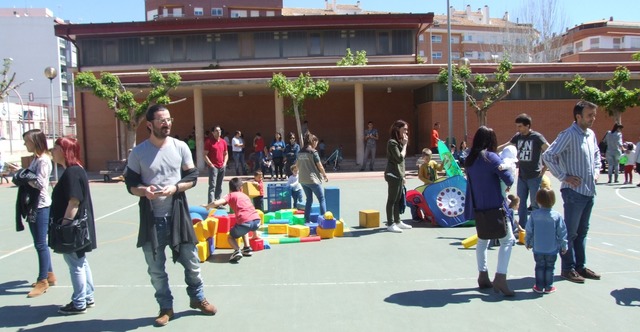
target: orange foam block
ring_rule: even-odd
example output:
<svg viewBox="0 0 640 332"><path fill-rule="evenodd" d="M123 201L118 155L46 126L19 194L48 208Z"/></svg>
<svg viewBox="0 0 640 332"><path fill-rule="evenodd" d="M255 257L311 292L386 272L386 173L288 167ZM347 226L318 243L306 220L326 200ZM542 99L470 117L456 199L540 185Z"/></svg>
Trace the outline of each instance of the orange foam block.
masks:
<svg viewBox="0 0 640 332"><path fill-rule="evenodd" d="M360 210L359 213L359 226L365 228L376 228L380 226L380 215L379 211L373 210Z"/></svg>

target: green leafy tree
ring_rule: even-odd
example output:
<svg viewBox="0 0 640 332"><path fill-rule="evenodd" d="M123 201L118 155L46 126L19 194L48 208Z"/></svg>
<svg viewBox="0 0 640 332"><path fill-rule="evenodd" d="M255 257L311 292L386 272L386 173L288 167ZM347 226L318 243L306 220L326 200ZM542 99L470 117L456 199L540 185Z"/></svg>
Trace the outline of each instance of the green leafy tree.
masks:
<svg viewBox="0 0 640 332"><path fill-rule="evenodd" d="M0 103L4 100L10 92L10 91L18 88L26 82L22 82L14 85L15 78L16 74L15 72L10 75L11 64L13 60L10 58L5 58L3 61L3 68L0 74L2 75L2 79L0 82Z"/></svg>
<svg viewBox="0 0 640 332"><path fill-rule="evenodd" d="M115 117L123 123L126 129L125 138L121 139L119 148L120 156L126 156L126 151L134 146L136 141L136 133L139 126L144 118L147 108L153 104L170 104L171 100L167 93L172 89L176 89L182 79L178 73L169 73L164 75L154 67L148 70L151 89L145 99L141 102L137 101L133 92L127 90L116 75L108 72L102 72L99 79L91 72L81 72L76 75L75 82L76 87L87 89L91 90L95 96L107 102L108 108L114 112Z"/></svg>
<svg viewBox="0 0 640 332"><path fill-rule="evenodd" d="M296 80L289 80L283 73L273 74L272 78L268 83L269 87L277 91L279 97L291 99L293 112L296 120L298 135L300 138L301 145L304 145L304 139L302 135L300 116L304 114L303 103L308 98L317 99L323 96L329 89L329 81L321 79L314 81L309 73L303 74L302 72Z"/></svg>
<svg viewBox="0 0 640 332"><path fill-rule="evenodd" d="M612 117L616 123L621 123L621 116L628 108L640 105L640 89L630 90L624 87L624 84L630 81L631 75L630 71L625 66L618 66L613 73L613 78L604 83L609 89L604 91L592 86L587 85L587 81L583 77L578 74L570 81L565 82L565 88L582 99L596 104L604 108L608 115Z"/></svg>
<svg viewBox="0 0 640 332"><path fill-rule="evenodd" d="M494 76L494 81L490 81L486 75L482 74L477 74L473 75L470 67L466 65L456 66L452 68L452 91L465 96L465 100L474 110L480 126L487 124L487 113L489 109L508 95L523 75L520 75L512 85L507 89L512 64L508 59L504 59L498 66ZM440 84L448 85L448 68L443 68L439 73L437 79Z"/></svg>
<svg viewBox="0 0 640 332"><path fill-rule="evenodd" d="M368 61L365 50L356 51L355 57L348 47L346 50L346 55L341 60L337 62L337 66L363 66L367 65Z"/></svg>
<svg viewBox="0 0 640 332"><path fill-rule="evenodd" d="M637 53L636 53L632 55L632 59L636 61L640 61L640 52L639 52Z"/></svg>

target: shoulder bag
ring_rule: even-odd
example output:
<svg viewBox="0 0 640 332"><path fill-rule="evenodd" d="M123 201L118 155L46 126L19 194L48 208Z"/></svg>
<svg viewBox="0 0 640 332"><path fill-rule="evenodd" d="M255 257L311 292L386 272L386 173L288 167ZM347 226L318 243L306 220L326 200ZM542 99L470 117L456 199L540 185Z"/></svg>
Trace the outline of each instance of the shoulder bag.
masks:
<svg viewBox="0 0 640 332"><path fill-rule="evenodd" d="M476 205L470 177L468 177L469 186L474 207L475 223L478 238L486 240L493 239L499 239L506 236L508 224L506 212L503 207L481 210L475 209Z"/></svg>
<svg viewBox="0 0 640 332"><path fill-rule="evenodd" d="M87 248L92 244L89 233L88 220L86 209L80 216L74 219L71 223L62 226L63 219L51 223L49 230L49 245L55 253L72 253Z"/></svg>

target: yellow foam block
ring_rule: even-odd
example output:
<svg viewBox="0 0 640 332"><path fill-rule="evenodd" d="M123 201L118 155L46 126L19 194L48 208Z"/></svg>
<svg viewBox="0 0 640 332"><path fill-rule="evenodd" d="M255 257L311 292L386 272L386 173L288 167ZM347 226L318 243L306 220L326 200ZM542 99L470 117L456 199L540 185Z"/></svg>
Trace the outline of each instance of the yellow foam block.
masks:
<svg viewBox="0 0 640 332"><path fill-rule="evenodd" d="M334 236L339 237L343 237L344 235L344 223L341 219L336 221L336 227L334 232Z"/></svg>
<svg viewBox="0 0 640 332"><path fill-rule="evenodd" d="M216 233L215 244L215 248L224 249L232 249L232 247L229 242L228 239L228 234L230 233L218 233L217 235ZM240 239L241 238L237 239L237 242L240 243Z"/></svg>
<svg viewBox="0 0 640 332"><path fill-rule="evenodd" d="M290 225L284 224L269 224L268 227L268 234L288 234L288 226Z"/></svg>
<svg viewBox="0 0 640 332"><path fill-rule="evenodd" d="M260 220L261 225L264 224L264 212L258 209L256 209L256 212L259 214Z"/></svg>
<svg viewBox="0 0 640 332"><path fill-rule="evenodd" d="M310 230L308 226L300 225L289 225L288 230L288 236L291 237L308 237L310 234Z"/></svg>
<svg viewBox="0 0 640 332"><path fill-rule="evenodd" d="M359 226L365 228L376 228L380 226L380 215L379 211L373 210L360 210L359 213Z"/></svg>
<svg viewBox="0 0 640 332"><path fill-rule="evenodd" d="M335 229L324 229L319 226L316 228L316 232L318 236L320 236L321 239L330 239L334 237L334 233Z"/></svg>
<svg viewBox="0 0 640 332"><path fill-rule="evenodd" d="M469 248L477 244L478 238L477 234L475 234L465 239L461 242L464 248Z"/></svg>
<svg viewBox="0 0 640 332"><path fill-rule="evenodd" d="M210 255L209 248L207 241L202 241L198 243L197 242L196 248L197 246L198 255L200 262L203 262L207 260Z"/></svg>
<svg viewBox="0 0 640 332"><path fill-rule="evenodd" d="M251 198L252 198L260 196L259 188L251 182L243 182L242 192L249 196Z"/></svg>
<svg viewBox="0 0 640 332"><path fill-rule="evenodd" d="M195 234L198 241L199 242L206 241L207 236L209 231L205 230L205 225L206 224L201 221L199 222L198 222L193 225L194 231Z"/></svg>
<svg viewBox="0 0 640 332"><path fill-rule="evenodd" d="M209 209L208 218L210 217L214 217L215 213L218 210L214 208L213 207L210 211Z"/></svg>
<svg viewBox="0 0 640 332"><path fill-rule="evenodd" d="M217 233L218 223L218 219L213 217L210 217L201 222L204 224L207 231L207 236L205 237L209 238L214 237Z"/></svg>
<svg viewBox="0 0 640 332"><path fill-rule="evenodd" d="M525 242L526 232L524 231L520 231L518 234L518 243L521 244L525 244Z"/></svg>

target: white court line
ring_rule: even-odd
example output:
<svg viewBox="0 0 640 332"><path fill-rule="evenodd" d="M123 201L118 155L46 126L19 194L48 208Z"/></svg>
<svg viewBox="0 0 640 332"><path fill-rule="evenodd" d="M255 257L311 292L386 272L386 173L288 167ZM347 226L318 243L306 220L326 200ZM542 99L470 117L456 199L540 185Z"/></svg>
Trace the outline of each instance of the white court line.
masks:
<svg viewBox="0 0 640 332"><path fill-rule="evenodd" d="M640 219L635 218L623 215L621 215L621 217L629 219L636 221L640 221Z"/></svg>
<svg viewBox="0 0 640 332"><path fill-rule="evenodd" d="M635 253L640 253L640 251L632 249L626 249L629 251Z"/></svg>
<svg viewBox="0 0 640 332"><path fill-rule="evenodd" d="M95 221L98 221L105 218L137 205L139 203L133 203L133 204L112 212L101 217L95 219ZM0 256L0 260L11 256L34 246L31 244L13 251L6 254L2 256Z"/></svg>
<svg viewBox="0 0 640 332"><path fill-rule="evenodd" d="M640 203L633 201L622 196L620 192L621 189L619 188L615 191L617 196L626 201L633 204L640 206Z"/></svg>
<svg viewBox="0 0 640 332"><path fill-rule="evenodd" d="M609 246L613 246L615 245L606 242L602 242L603 245Z"/></svg>

